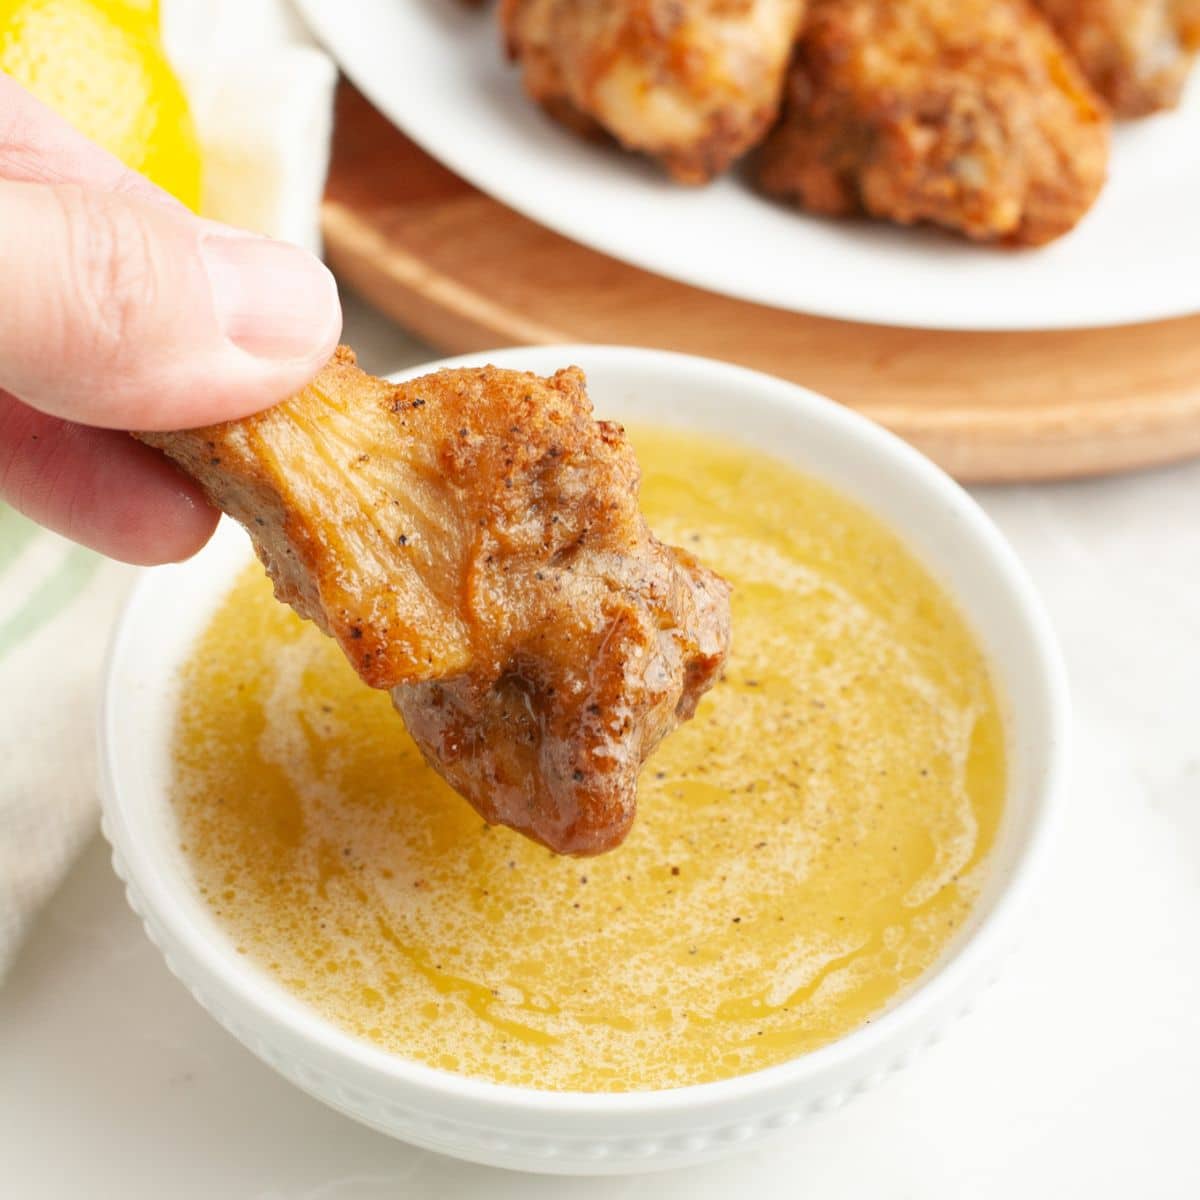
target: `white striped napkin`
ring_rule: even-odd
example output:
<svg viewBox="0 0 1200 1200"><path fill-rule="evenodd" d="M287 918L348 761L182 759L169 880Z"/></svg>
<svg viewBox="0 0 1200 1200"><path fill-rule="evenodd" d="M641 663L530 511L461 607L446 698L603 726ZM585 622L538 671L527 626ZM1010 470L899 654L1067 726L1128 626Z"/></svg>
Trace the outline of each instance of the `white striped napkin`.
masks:
<svg viewBox="0 0 1200 1200"><path fill-rule="evenodd" d="M95 718L100 670L108 633L132 578L133 569L112 562L39 528L9 508L0 505L0 936L0 976L4 973L34 913L55 888L95 825L96 795Z"/></svg>
<svg viewBox="0 0 1200 1200"><path fill-rule="evenodd" d="M0 979L5 973L37 909L55 889L96 824L95 716L100 668L109 632L133 573L38 528L0 504ZM316 248L319 204L327 168L336 70L330 60L307 41L285 0L162 0L164 40L189 95L205 159L205 215Z"/></svg>

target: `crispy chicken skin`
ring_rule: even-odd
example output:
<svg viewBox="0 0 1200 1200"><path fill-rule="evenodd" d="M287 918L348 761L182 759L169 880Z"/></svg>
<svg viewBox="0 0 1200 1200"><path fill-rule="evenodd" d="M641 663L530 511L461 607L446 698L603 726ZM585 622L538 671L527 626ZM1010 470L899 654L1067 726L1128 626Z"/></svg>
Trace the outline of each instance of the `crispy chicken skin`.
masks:
<svg viewBox="0 0 1200 1200"><path fill-rule="evenodd" d="M1136 117L1176 105L1200 44L1200 0L1036 0L1037 6L1046 14L1093 84L1119 117Z"/></svg>
<svg viewBox="0 0 1200 1200"><path fill-rule="evenodd" d="M522 65L526 90L554 116L582 132L605 131L627 148L658 158L679 182L702 184L721 172L762 137L777 114L787 63L804 13L803 0L501 0L500 19L511 57Z"/></svg>
<svg viewBox="0 0 1200 1200"><path fill-rule="evenodd" d="M758 174L764 190L822 214L864 212L904 224L932 222L977 239L1023 244L1043 244L1073 228L1094 201L1106 177L1110 128L1103 105L1042 18L1023 0L813 0L789 80L784 116L762 151Z"/></svg>
<svg viewBox="0 0 1200 1200"><path fill-rule="evenodd" d="M389 692L428 762L490 822L507 824L561 853L594 854L619 844L634 818L638 769L662 738L691 714L720 671L729 643L729 586L686 553L655 540L638 509L639 467L620 427L593 418L582 372L572 367L547 378L489 367L443 371L400 385L367 376L343 347L309 387L280 405L255 416L205 429L138 436L165 451L203 486L212 502L246 526L280 598L336 639L365 683Z"/></svg>

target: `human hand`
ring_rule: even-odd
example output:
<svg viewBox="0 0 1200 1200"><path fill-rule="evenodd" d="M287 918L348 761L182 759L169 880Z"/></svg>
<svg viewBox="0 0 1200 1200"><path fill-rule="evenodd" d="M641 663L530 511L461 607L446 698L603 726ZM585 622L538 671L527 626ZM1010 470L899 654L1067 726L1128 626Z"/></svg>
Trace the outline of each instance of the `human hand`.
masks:
<svg viewBox="0 0 1200 1200"><path fill-rule="evenodd" d="M204 544L218 520L196 486L156 452L129 437L125 430L181 429L242 416L276 403L305 384L332 353L341 329L341 313L334 280L323 264L303 250L203 220L90 142L0 72L0 496L38 522L111 556L140 564L187 558Z"/></svg>

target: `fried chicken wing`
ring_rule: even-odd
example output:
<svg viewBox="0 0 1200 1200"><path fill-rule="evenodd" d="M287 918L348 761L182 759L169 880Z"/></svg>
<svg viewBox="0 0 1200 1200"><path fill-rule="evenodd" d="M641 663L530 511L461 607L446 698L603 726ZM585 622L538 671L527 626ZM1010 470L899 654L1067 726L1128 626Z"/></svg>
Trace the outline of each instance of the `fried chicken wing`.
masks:
<svg viewBox="0 0 1200 1200"><path fill-rule="evenodd" d="M138 436L165 451L204 487L212 502L246 526L280 598L337 640L365 683L387 690L428 762L490 822L507 824L561 853L592 854L619 844L633 820L639 766L677 722L688 719L719 672L729 645L729 586L685 552L656 541L638 509L639 467L620 427L593 418L582 372L572 367L548 378L490 367L443 371L399 385L365 375L344 347L308 387L274 409L204 430Z"/></svg>
<svg viewBox="0 0 1200 1200"><path fill-rule="evenodd" d="M1097 90L1120 117L1136 117L1176 105L1200 44L1200 0L1036 0Z"/></svg>
<svg viewBox="0 0 1200 1200"><path fill-rule="evenodd" d="M818 213L845 214L861 211L904 224L930 221L976 239L1040 245L1071 229L1093 203L1106 177L1110 128L1103 105L1043 19L1023 0L814 0L790 77L783 119L763 149L758 173L764 190Z"/></svg>
<svg viewBox="0 0 1200 1200"><path fill-rule="evenodd" d="M553 115L581 132L604 130L627 148L658 158L678 181L695 184L710 180L761 139L777 113L788 59L803 16L803 0L548 0L503 0L499 14L511 57L522 65L526 90Z"/></svg>

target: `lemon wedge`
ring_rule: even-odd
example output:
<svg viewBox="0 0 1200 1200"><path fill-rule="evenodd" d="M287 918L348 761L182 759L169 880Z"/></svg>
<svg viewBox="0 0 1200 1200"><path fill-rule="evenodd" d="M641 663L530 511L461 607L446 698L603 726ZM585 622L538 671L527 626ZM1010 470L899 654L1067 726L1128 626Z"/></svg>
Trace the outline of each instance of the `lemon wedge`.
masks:
<svg viewBox="0 0 1200 1200"><path fill-rule="evenodd" d="M66 119L81 132L195 210L201 196L201 152L186 96L164 53L159 33L157 0L0 0L0 68Z"/></svg>

